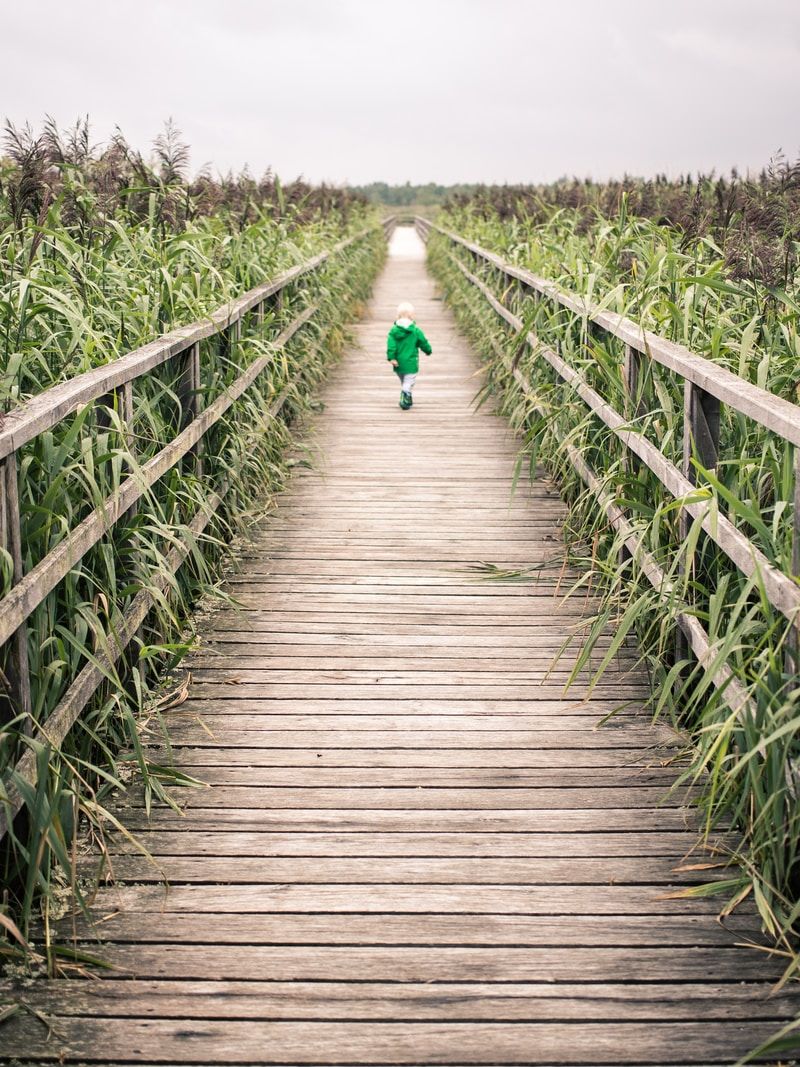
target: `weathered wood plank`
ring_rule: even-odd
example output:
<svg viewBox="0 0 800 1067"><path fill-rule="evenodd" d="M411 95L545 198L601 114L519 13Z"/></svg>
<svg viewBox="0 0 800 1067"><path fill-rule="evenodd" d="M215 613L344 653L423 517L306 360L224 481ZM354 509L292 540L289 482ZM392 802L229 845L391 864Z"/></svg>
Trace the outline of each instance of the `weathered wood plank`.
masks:
<svg viewBox="0 0 800 1067"><path fill-rule="evenodd" d="M202 703L200 698L196 701L187 701L169 716L170 723L175 724L198 717L212 728L229 724L233 728L245 729L249 726L260 731L319 731L324 730L339 731L358 730L377 734L414 733L424 726L427 732L450 731L461 728L466 732L498 734L513 732L533 737L547 733L558 733L567 744L571 734L604 734L621 740L644 735L667 741L671 736L666 732L659 737L630 717L615 719L600 726L596 715L574 716L560 721L557 716L526 714L504 715L501 710L493 714L457 714L406 715L399 712L393 717L376 710L372 716L367 709L359 714L347 714L344 706L338 714L334 708L326 713L293 714L271 709L269 701L257 710L251 707L252 699L235 697L242 690L238 685L229 699Z"/></svg>
<svg viewBox="0 0 800 1067"><path fill-rule="evenodd" d="M80 915L59 921L56 927L64 940L146 943L301 945L467 945L533 947L551 946L556 939L560 947L611 946L632 950L643 945L654 948L716 946L731 948L744 942L764 943L755 917L734 915L721 925L704 914L664 915L619 915L612 918L581 913L556 923L551 915L442 914L374 913L301 914L284 912L280 914L215 912L213 916L155 911L112 911L99 914L95 924ZM643 989L632 986L630 992L633 998Z"/></svg>
<svg viewBox="0 0 800 1067"><path fill-rule="evenodd" d="M550 769L518 770L453 767L450 771L440 768L421 769L416 767L362 769L350 767L326 768L317 765L297 768L263 768L260 772L252 767L210 766L197 767L185 759L181 766L189 772L197 774L206 786L293 787L317 788L322 787L346 787L473 788L555 788L561 786L588 788L630 785L661 785L665 792L674 781L675 767L648 768L616 766L605 768L588 769L569 766Z"/></svg>
<svg viewBox="0 0 800 1067"><path fill-rule="evenodd" d="M473 670L465 669L441 670L431 667L423 671L408 663L403 668L393 671L388 667L365 664L355 669L338 669L332 666L301 666L286 664L281 668L218 665L198 667L192 674L195 690L204 685L235 684L239 685L324 684L331 682L343 685L376 684L380 685L407 684L417 681L424 687L437 686L472 688L477 686L498 685L504 689L533 685L550 690L557 684L563 688L573 673L568 666L531 665L520 671L505 666L499 678L496 670ZM636 687L646 693L644 678L619 670L607 672L595 688L601 692L610 687ZM591 672L583 671L579 676L584 683ZM572 691L580 688L573 683Z"/></svg>
<svg viewBox="0 0 800 1067"><path fill-rule="evenodd" d="M290 616L280 613L251 610L246 613L242 611L232 611L217 620L218 629L227 635L239 632L273 634L288 633L299 634L368 635L372 633L385 636L440 636L451 642L457 637L515 637L521 640L529 640L543 633L552 633L552 613L530 616L504 615L494 622L486 618L470 621L471 615L458 616L400 615L359 613L355 615L306 612ZM580 612L568 615L561 611L560 616L569 630L579 628L584 620Z"/></svg>
<svg viewBox="0 0 800 1067"><path fill-rule="evenodd" d="M584 982L659 981L757 981L769 976L778 981L783 969L778 959L769 964L759 952L743 953L738 947L638 947L634 954L626 947L590 947L562 948L552 944L539 948L500 947L406 946L234 945L230 946L172 944L166 953L159 944L105 944L99 952L108 966L139 978L202 979L211 974L224 980L246 975L253 981L337 981L344 975L357 975L359 981L449 982L457 974L462 981L556 982L573 980L578 972Z"/></svg>
<svg viewBox="0 0 800 1067"><path fill-rule="evenodd" d="M275 697L301 697L305 694L342 699L364 696L366 689L379 686L377 690L385 699L402 698L410 691L404 681L377 683L366 678L362 681L343 684L334 681L297 684L291 682L235 683L236 693L228 683L194 683L193 697L206 700ZM492 699L504 696L554 699L566 694L566 684L538 682L508 684L500 678L487 683L433 684L422 681L415 687L418 697L461 698L466 691L477 697ZM613 678L607 677L604 682L590 689L586 682L578 682L569 689L570 699L577 700L593 695L615 700L614 706L633 699L645 700L648 692L641 683L628 683L624 680L614 682Z"/></svg>
<svg viewBox="0 0 800 1067"><path fill-rule="evenodd" d="M418 656L427 651L433 656L443 656L467 653L469 649L476 648L495 659L518 658L540 651L557 652L564 640L560 634L541 632L532 629L530 633L509 632L450 635L444 634L400 634L391 632L333 633L259 629L246 632L239 629L226 630L218 625L213 638L201 647L205 650L238 655L262 655L269 651L262 646L280 646L290 653L296 647L309 649L309 654L319 655L319 646L326 645L351 651L356 648L363 649L374 658L382 654L397 655L397 648L404 648L410 656ZM598 648L605 651L611 641L601 636L598 640ZM573 654L579 646L576 638Z"/></svg>
<svg viewBox="0 0 800 1067"><path fill-rule="evenodd" d="M684 807L684 794L665 795L664 786L636 786L616 787L516 789L498 788L417 788L389 787L381 789L320 787L316 788L218 786L213 788L184 789L181 794L182 803L194 808L232 808L245 806L256 809L305 808L359 809L364 808L400 809L410 811L427 808L460 810L501 809L543 810L573 808L646 807ZM120 810L142 803L135 795L131 795L120 806Z"/></svg>
<svg viewBox="0 0 800 1067"><path fill-rule="evenodd" d="M560 885L556 894L550 886L423 885L405 886L376 884L363 885L356 893L351 885L257 885L234 886L211 885L141 886L124 885L100 890L97 895L97 907L104 910L153 911L206 914L221 912L262 913L302 912L367 913L403 912L411 914L442 912L473 914L510 914L559 916L588 915L673 915L696 914L716 915L721 905L714 899L673 897L665 884L632 886L603 885L601 893L596 886Z"/></svg>
<svg viewBox="0 0 800 1067"><path fill-rule="evenodd" d="M429 653L424 656L391 656L372 649L372 654L354 655L352 649L338 648L325 655L325 672L348 673L375 671L395 673L414 671L418 673L424 671L441 675L497 674L497 660L502 658L502 670L511 678L540 679L555 675L560 681L574 669L577 654L558 656L556 649L532 649L525 654L516 650L516 656L505 655L492 658L471 657L468 651L451 651L449 655ZM248 646L242 652L214 649L193 656L190 664L193 677L198 681L214 681L214 675L222 671L237 672L238 678L247 678L240 671L270 671L270 676L286 671L308 670L319 671L319 648L315 653L309 649L283 646L283 652L275 654L273 650L264 651ZM614 657L609 674L614 676L636 667L638 660L634 652L623 653ZM589 664L588 670L596 669L602 656L599 652Z"/></svg>
<svg viewBox="0 0 800 1067"><path fill-rule="evenodd" d="M503 716L514 717L518 726L529 719L537 723L540 717L547 723L562 717L565 729L589 729L597 733L640 728L646 730L651 739L674 738L679 736L663 723L653 726L642 716L640 703L631 701L622 705L606 696L570 699L536 698L526 693L520 696L496 694L492 697L473 695L471 686L457 697L417 697L415 688L410 687L403 698L385 698L382 690L362 691L355 696L337 697L321 697L310 691L304 696L282 695L274 698L242 696L237 683L226 688L227 698L211 700L193 696L194 686L190 680L186 695L193 714L218 710L238 711L251 716L279 714L377 716L391 719L395 713L418 718L417 727L424 727L423 716L459 719L458 726L464 716L488 717ZM168 717L174 720L187 713L184 704L169 710Z"/></svg>
<svg viewBox="0 0 800 1067"><path fill-rule="evenodd" d="M234 865L229 857L205 854L197 856L146 857L133 855L106 857L102 862L104 874L121 882L162 883L167 877L171 885L216 883L230 885L259 883L264 885L283 884L445 884L573 885L642 884L688 885L730 877L735 871L721 867L700 873L680 871L680 857L665 859L661 857L519 858L471 857L445 858L411 858L394 856L389 864L384 857L279 857L238 855ZM79 874L92 878L99 862L94 858L80 863Z"/></svg>
<svg viewBox="0 0 800 1067"><path fill-rule="evenodd" d="M431 1020L604 1021L621 1014L627 1019L656 1022L691 1019L739 1021L746 1012L752 1019L769 1019L791 1013L794 1002L790 996L772 996L769 984L737 983L654 983L632 988L629 983L558 984L546 983L365 983L327 982L161 981L108 979L101 982L52 982L24 988L24 1001L36 1010L47 1013L56 997L61 1015L126 1017L147 1016L180 1019L286 1019L345 1020L351 1017L380 1020ZM15 987L0 987L0 998L14 996Z"/></svg>
<svg viewBox="0 0 800 1067"><path fill-rule="evenodd" d="M137 834L137 845L121 834L113 835L107 842L111 855L133 855L142 847L159 857L176 856L313 856L339 857L372 856L391 857L454 856L475 858L524 857L627 857L658 856L682 858L696 848L695 833L669 831L626 833L482 833L478 832L444 833L344 833L340 832L292 833L235 831L192 831L188 829L181 831L145 831ZM695 861L708 856L702 849L695 852Z"/></svg>
<svg viewBox="0 0 800 1067"><path fill-rule="evenodd" d="M556 826L563 832L647 832L661 829L675 831L697 828L697 818L693 809L652 807L537 809L447 809L419 808L415 810L306 808L296 809L188 807L179 813L170 808L158 806L147 816L142 806L125 808L125 824L133 829L190 827L194 829L221 830L232 826L239 830L289 832L323 832L333 829L354 833L427 831L440 832L546 832Z"/></svg>
<svg viewBox="0 0 800 1067"><path fill-rule="evenodd" d="M66 1062L86 1058L96 1062L98 1048L111 1060L139 1063L149 1062L236 1064L498 1064L658 1064L676 1060L664 1054L679 1047L681 1064L730 1064L732 1057L742 1056L775 1032L775 1021L658 1023L552 1023L370 1023L223 1021L209 1020L177 1029L172 1020L130 1019L123 1030L117 1019L61 1017L57 1034L48 1037L39 1019L13 1018L7 1025L9 1036L26 1060Z"/></svg>
<svg viewBox="0 0 800 1067"><path fill-rule="evenodd" d="M379 740L374 748L281 748L238 746L194 747L173 745L170 749L146 746L146 754L154 762L164 766L172 759L180 765L202 769L219 766L280 769L286 768L337 767L360 768L484 768L542 770L621 767L629 769L670 763L675 754L661 750L650 751L637 748L592 748L504 749L478 748L405 750L381 748Z"/></svg>
<svg viewBox="0 0 800 1067"><path fill-rule="evenodd" d="M199 711L196 716L170 719L170 736L177 741L203 747L221 747L241 745L283 748L300 744L306 747L336 748L427 749L453 749L459 747L477 749L507 749L512 747L546 749L589 749L629 747L633 751L639 751L649 743L666 743L670 735L660 738L645 728L610 729L536 730L510 729L458 730L454 722L451 729L426 730L416 729L388 731L377 729L336 729L332 727L306 730L271 730L264 716L252 716L242 722L232 721L221 737L209 730L206 717ZM161 729L154 724L148 736L161 739Z"/></svg>

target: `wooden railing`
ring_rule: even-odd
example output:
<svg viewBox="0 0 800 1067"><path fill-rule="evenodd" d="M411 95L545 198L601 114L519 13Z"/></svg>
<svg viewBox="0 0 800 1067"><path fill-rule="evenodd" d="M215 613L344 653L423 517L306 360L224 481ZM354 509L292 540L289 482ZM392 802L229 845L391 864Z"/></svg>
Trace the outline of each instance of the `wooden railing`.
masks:
<svg viewBox="0 0 800 1067"><path fill-rule="evenodd" d="M800 586L796 579L800 566L800 407L747 381L723 367L657 335L619 314L597 309L578 296L425 219L414 220L419 234L426 243L433 230L451 244L450 261L496 312L557 374L640 462L646 465L672 497L680 501L682 533L687 532L689 516L699 521L705 533L746 577L757 576L770 603L788 619L792 629L793 667L796 672L800 630ZM696 463L712 472L718 465L721 403L752 420L794 446L794 476L792 574L787 574L768 560L762 551L725 516L710 510L708 502L696 497ZM519 284L523 290L561 306L624 343L623 375L629 408L624 414L615 410L589 383L586 378L536 335L495 294L474 271L487 268ZM684 384L683 466L678 467L633 424L640 413L641 385L648 360L682 377ZM623 536L624 544L654 588L665 598L673 598L675 585L644 543L623 509L577 448L567 442L563 449L572 466L598 500L610 524ZM721 663L708 633L694 613L680 611L676 622L698 661L708 669L730 708L737 713L752 711L746 692L725 663ZM516 363L509 362L508 369L542 416L529 380ZM467 261L453 253L453 248L467 253Z"/></svg>
<svg viewBox="0 0 800 1067"><path fill-rule="evenodd" d="M0 545L9 553L13 566L12 587L0 601L0 646L11 643L6 659L5 682L8 697L17 716L27 717L27 732L43 743L58 747L137 631L174 574L191 552L191 544L203 531L226 497L229 479L214 487L185 527L189 537L169 549L162 572L135 596L122 617L114 620L107 650L99 650L77 675L44 724L31 720L31 681L28 665L27 620L82 558L187 454L195 452L206 434L271 364L275 355L317 312L318 305L308 306L271 341L270 351L256 359L205 408L200 410L201 341L219 335L229 348L240 338L245 315L261 327L267 304L300 278L315 271L335 255L375 233L375 227L369 227L248 292L201 321L176 329L108 364L89 371L42 392L2 418L0 425ZM123 431L132 422L134 382L171 360L178 364L179 431L162 449L122 479L120 486L25 574L24 570L19 495L18 451L24 446L88 404L98 404L104 412L117 411ZM0 836L23 803L19 792L9 780L5 781L5 813L0 809ZM13 770L28 781L35 780L35 759L31 748L19 760ZM276 397L265 415L264 426L278 415L290 392L288 386ZM381 223L387 237L396 223L392 216Z"/></svg>

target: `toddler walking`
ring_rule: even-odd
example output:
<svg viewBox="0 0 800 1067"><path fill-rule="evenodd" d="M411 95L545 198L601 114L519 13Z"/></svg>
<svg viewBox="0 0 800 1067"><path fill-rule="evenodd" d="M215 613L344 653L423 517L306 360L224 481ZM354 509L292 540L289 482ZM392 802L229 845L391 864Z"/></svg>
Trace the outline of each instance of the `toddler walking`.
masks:
<svg viewBox="0 0 800 1067"><path fill-rule="evenodd" d="M414 320L414 308L409 302L403 302L398 307L396 320L389 332L387 340L387 358L391 363L394 371L401 380L400 408L405 411L412 407L412 392L419 369L419 348L430 356L432 350L429 342Z"/></svg>

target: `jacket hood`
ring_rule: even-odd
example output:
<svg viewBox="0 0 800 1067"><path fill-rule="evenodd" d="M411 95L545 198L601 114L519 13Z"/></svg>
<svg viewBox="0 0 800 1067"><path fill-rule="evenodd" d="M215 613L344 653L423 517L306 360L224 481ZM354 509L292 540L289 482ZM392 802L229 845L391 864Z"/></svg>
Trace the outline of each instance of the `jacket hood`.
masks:
<svg viewBox="0 0 800 1067"><path fill-rule="evenodd" d="M406 318L400 318L395 321L394 327L406 331L410 330L414 325L414 321L410 319Z"/></svg>

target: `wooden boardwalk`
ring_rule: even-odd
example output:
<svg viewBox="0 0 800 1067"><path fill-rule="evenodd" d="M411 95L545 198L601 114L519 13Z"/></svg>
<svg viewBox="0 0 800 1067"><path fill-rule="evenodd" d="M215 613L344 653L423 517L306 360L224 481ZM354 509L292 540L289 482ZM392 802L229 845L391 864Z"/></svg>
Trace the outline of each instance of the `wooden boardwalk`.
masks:
<svg viewBox="0 0 800 1067"><path fill-rule="evenodd" d="M332 376L312 432L316 464L298 473L230 587L243 607L217 612L193 661L190 700L168 714L179 765L211 788L181 791L184 815L159 806L149 819L136 797L119 811L158 861L150 863L117 835L112 860L118 883L97 893L95 928L80 919L64 920L60 931L114 966L98 976L35 983L14 994L53 1019L51 1033L32 1012L21 1011L0 1029L1 1055L25 1062L192 1064L727 1064L775 1031L798 1006L796 997L767 995L781 967L735 943L758 932L748 915L717 923L715 902L669 895L707 872L675 871L694 842L691 813L669 789L674 738L640 712L647 687L625 651L588 700L584 684L562 694L571 655L552 670L553 656L589 607L559 598L562 503L544 482L511 493L517 442L497 415L472 408L478 364L433 290L416 236L401 229L354 348ZM435 351L423 365L412 412L398 410L396 382L384 359L384 338L398 300L411 298ZM509 566L555 561L534 584L503 584L476 577L476 561ZM597 720L623 698L631 704L601 729Z"/></svg>

